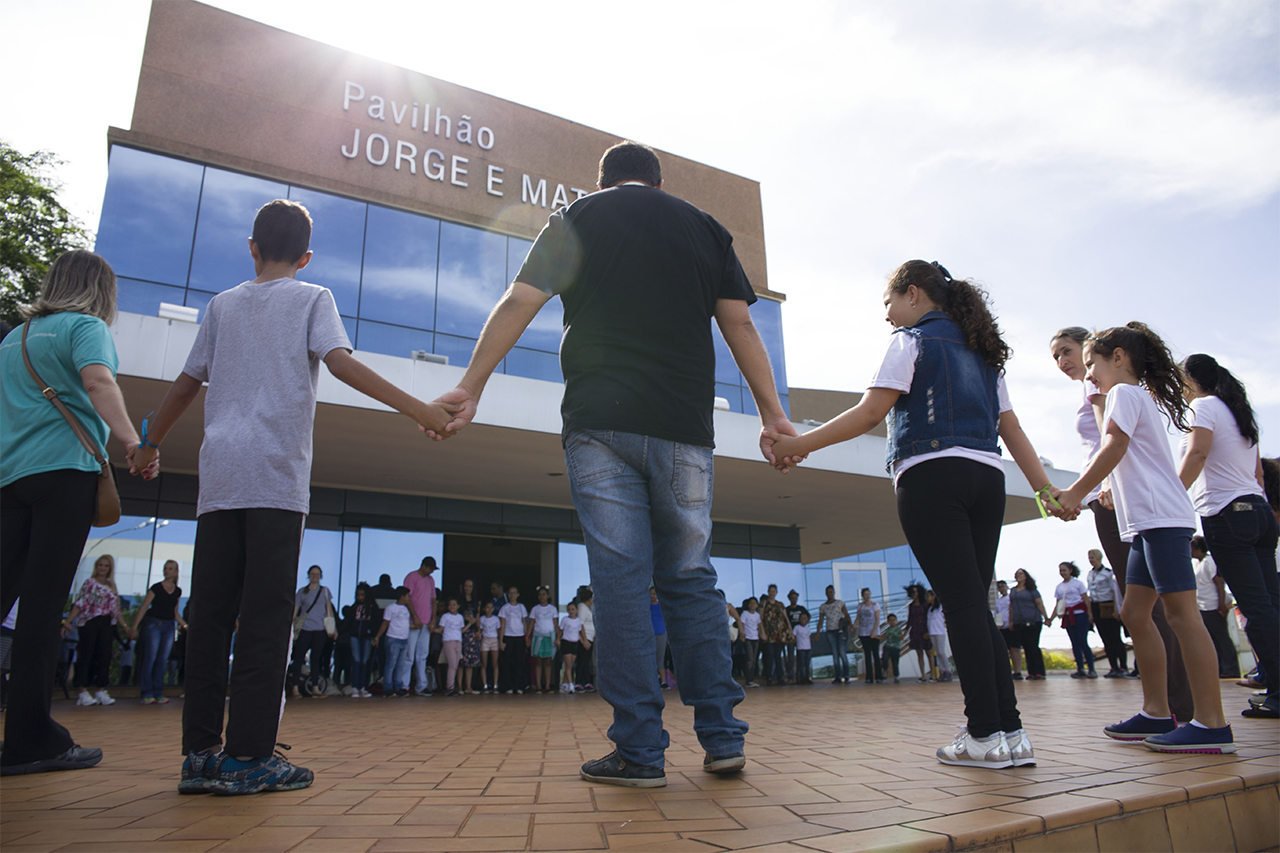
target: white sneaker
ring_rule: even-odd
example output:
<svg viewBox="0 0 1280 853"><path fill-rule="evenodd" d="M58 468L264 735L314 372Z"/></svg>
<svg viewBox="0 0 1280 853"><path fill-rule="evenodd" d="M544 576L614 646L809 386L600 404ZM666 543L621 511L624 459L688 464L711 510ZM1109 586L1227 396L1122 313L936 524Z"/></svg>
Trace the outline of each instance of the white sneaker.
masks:
<svg viewBox="0 0 1280 853"><path fill-rule="evenodd" d="M939 761L947 765L980 767L992 769L1004 769L1013 765L1008 745L1003 733L998 732L984 739L978 739L971 736L966 727L960 727L960 731L952 744L938 749L936 754Z"/></svg>
<svg viewBox="0 0 1280 853"><path fill-rule="evenodd" d="M94 696L97 703L106 706L115 704L115 700L111 697L105 689L96 692Z"/></svg>
<svg viewBox="0 0 1280 853"><path fill-rule="evenodd" d="M359 698L359 691L349 685L341 688L340 691L343 696Z"/></svg>
<svg viewBox="0 0 1280 853"><path fill-rule="evenodd" d="M1005 738L1009 751L1013 767L1028 766L1036 765L1032 746L1023 728L1018 730L1004 733Z"/></svg>
<svg viewBox="0 0 1280 853"><path fill-rule="evenodd" d="M87 692L82 690L79 694L77 701L77 706L90 706L99 704L97 699L96 699Z"/></svg>
<svg viewBox="0 0 1280 853"><path fill-rule="evenodd" d="M362 698L373 698L373 694L366 688L362 688L361 692Z"/></svg>

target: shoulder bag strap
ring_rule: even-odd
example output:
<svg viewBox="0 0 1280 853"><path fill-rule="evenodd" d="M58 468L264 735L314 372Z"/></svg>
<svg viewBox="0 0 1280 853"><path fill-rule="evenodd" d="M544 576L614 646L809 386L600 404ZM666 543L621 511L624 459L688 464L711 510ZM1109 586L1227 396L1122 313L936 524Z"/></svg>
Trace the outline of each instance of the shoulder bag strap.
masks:
<svg viewBox="0 0 1280 853"><path fill-rule="evenodd" d="M26 344L28 332L31 326L31 319L24 324L21 343L22 356L27 370L41 391L42 395L51 402L67 421L79 441L101 466L107 466L108 462L104 455L76 417L59 398L57 392L46 384L36 372L29 357Z"/></svg>

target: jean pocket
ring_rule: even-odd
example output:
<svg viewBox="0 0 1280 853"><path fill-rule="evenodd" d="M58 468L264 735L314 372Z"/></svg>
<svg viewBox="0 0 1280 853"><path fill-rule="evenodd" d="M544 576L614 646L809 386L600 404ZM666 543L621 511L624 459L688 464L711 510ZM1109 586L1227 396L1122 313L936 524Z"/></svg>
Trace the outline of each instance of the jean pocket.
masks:
<svg viewBox="0 0 1280 853"><path fill-rule="evenodd" d="M675 443L674 450L673 481L672 485L674 496L681 508L695 508L708 505L711 501L713 482L713 453L711 449L687 444Z"/></svg>
<svg viewBox="0 0 1280 853"><path fill-rule="evenodd" d="M1256 507L1249 511L1234 511L1230 505L1225 509L1216 515L1204 520L1206 535L1210 542L1217 541L1225 545L1251 545L1258 541L1261 533L1261 526L1259 516L1259 511L1269 511L1260 506Z"/></svg>
<svg viewBox="0 0 1280 853"><path fill-rule="evenodd" d="M574 485L580 486L622 474L627 464L613 450L611 446L612 432L575 430L571 432L566 442L566 455Z"/></svg>

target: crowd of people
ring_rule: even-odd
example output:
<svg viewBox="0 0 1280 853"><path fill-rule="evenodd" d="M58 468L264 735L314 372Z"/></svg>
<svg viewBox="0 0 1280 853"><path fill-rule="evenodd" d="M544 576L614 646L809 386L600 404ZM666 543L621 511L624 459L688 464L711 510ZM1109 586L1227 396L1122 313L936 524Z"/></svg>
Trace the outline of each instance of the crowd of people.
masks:
<svg viewBox="0 0 1280 853"><path fill-rule="evenodd" d="M317 566L303 589L294 590L309 490L318 369L409 417L431 440L449 440L473 422L488 379L549 299L563 300L564 448L570 488L598 597L592 615L559 618L548 589L526 610L516 589L483 603L464 592L437 607L430 557L396 589L361 591L344 617L353 676L363 683L382 654L384 693L426 689L434 638L440 639L446 692L482 688L550 690L557 646L569 680L599 646L591 676L613 711L612 752L580 767L587 781L641 788L665 786L662 686L674 677L682 701L691 707L707 773L736 773L745 766L745 724L732 710L743 700L722 618L741 639L745 681L754 684L762 655L765 680L808 680L814 632L832 649L834 678L848 680L843 644L856 634L871 682L885 678L878 646L927 653L940 681L959 673L967 725L935 755L945 764L1004 769L1037 763L1018 705L1006 636L1021 638L1034 675L1031 639L1040 620L1062 619L1084 678L1095 672L1085 626L1117 610L1131 637L1144 695L1139 713L1102 731L1165 752L1234 752L1217 684L1218 660L1197 596L1191 548L1198 513L1208 551L1245 617L1267 693L1244 716L1276 716L1280 662L1274 505L1267 505L1256 423L1242 384L1206 354L1175 362L1166 344L1142 322L1091 332L1071 326L1050 339L1054 360L1082 389L1075 423L1085 446L1085 471L1065 490L1053 485L1012 407L1004 369L1011 355L983 290L935 262L908 260L890 275L882 300L893 331L866 393L852 409L800 436L786 416L749 306L756 298L723 225L664 191L658 155L626 141L604 152L596 191L554 212L486 323L459 385L428 404L356 360L329 290L296 280L310 261L311 215L297 202L274 200L257 211L249 247L256 277L211 298L183 369L155 413L135 431L115 379L115 276L105 258L79 250L55 260L23 326L0 343L0 481L4 612L21 598L1 769L5 775L85 768L102 761L102 750L82 747L49 715L60 612L112 471L100 453L110 434L125 445L130 474L157 477L160 446L207 382L197 511L179 792L244 794L305 788L315 776L275 754L283 684L313 692L340 619ZM716 322L761 416L761 456L784 474L812 453L889 423L886 457L903 532L931 588L912 592L904 637L865 592L853 613L829 591L817 620L780 605L775 588L734 614L717 588L711 560L715 354L710 323ZM997 624L988 607L1007 495L1001 442L1034 491L1042 512L1070 521L1087 505L1114 576L1087 586L1072 563L1064 563L1051 615L1025 572L1014 579L1007 623ZM72 614L86 641L85 694L103 701L98 635L122 618L97 567ZM162 582L147 610L167 622L172 588ZM1180 464L1175 463L1166 439L1166 421L1188 436ZM87 426L77 432L49 402L57 396ZM254 476L244 477L245 448L253 448Z"/></svg>

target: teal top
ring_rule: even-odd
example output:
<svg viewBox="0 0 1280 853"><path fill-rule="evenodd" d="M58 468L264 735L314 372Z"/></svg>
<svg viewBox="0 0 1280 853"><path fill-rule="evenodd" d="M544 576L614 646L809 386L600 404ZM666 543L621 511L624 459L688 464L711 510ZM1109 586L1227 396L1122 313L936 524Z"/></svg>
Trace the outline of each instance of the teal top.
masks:
<svg viewBox="0 0 1280 853"><path fill-rule="evenodd" d="M0 487L36 473L67 469L97 472L100 466L78 440L63 416L42 394L24 366L21 349L23 326L18 326L0 344ZM59 396L105 454L109 428L94 409L78 372L93 363L106 365L114 375L119 361L108 325L92 315L65 312L32 319L26 347L36 372Z"/></svg>
<svg viewBox="0 0 1280 853"><path fill-rule="evenodd" d="M886 648L899 648L901 645L902 629L900 623L891 627L886 628L883 634L883 640Z"/></svg>

